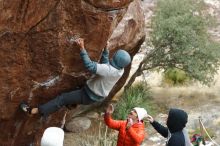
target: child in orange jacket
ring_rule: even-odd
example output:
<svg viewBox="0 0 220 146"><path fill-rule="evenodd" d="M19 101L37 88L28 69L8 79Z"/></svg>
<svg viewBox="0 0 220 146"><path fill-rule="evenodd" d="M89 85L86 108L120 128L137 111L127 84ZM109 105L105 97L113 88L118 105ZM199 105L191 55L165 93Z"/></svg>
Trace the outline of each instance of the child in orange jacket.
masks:
<svg viewBox="0 0 220 146"><path fill-rule="evenodd" d="M147 111L143 108L136 107L132 109L128 116L127 120L124 121L120 120L114 120L111 118L111 114L112 114L114 110L112 105L109 105L106 110L104 118L105 122L108 127L119 131L117 146L140 146L140 145L143 141L145 137L145 132L143 118L147 116Z"/></svg>

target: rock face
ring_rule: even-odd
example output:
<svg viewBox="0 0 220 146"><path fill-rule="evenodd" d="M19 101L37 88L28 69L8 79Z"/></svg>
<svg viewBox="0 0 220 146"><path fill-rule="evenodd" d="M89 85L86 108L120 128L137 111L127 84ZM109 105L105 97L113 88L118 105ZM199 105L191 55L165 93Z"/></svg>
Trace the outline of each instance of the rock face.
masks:
<svg viewBox="0 0 220 146"><path fill-rule="evenodd" d="M75 118L66 124L65 127L68 131L78 133L88 129L89 128L91 124L91 120L89 118L85 117L77 117Z"/></svg>
<svg viewBox="0 0 220 146"><path fill-rule="evenodd" d="M2 0L0 3L0 55L1 59L0 63L1 67L0 74L0 127L1 131L0 138L0 145L5 146L14 146L39 145L39 140L45 127L59 125L62 118L64 109L51 115L48 119L44 120L37 116L28 116L18 110L18 105L22 100L26 100L33 106L44 103L60 93L72 90L82 86L90 75L86 72L79 55L79 48L69 42L71 36L85 38L85 45L92 60L98 61L102 50L108 40L111 54L120 47L124 47L132 56L136 53L144 39L143 26L144 22L143 15L138 7L140 7L139 1L125 0L108 0L104 1L94 0L40 0L34 1L12 0ZM133 5L134 9L135 18L126 18L127 21L122 33L114 33L118 24L125 14L129 5ZM112 92L110 96L114 95L119 88L123 85L129 72L129 66L124 76L118 83Z"/></svg>

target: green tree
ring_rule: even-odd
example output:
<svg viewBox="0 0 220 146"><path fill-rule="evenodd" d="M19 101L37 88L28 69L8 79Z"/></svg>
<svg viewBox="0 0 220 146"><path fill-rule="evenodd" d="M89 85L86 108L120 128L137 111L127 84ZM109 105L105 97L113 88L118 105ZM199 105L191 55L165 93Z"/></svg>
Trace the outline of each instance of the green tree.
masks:
<svg viewBox="0 0 220 146"><path fill-rule="evenodd" d="M150 35L150 39L149 43L152 48L148 50L143 60L140 64L137 70L128 83L127 86L128 87L132 84L135 78L140 75L145 70L156 69L154 68L166 70L170 68L177 68L184 71L190 78L195 79L205 84L212 83L214 74L217 73L219 66L220 50L220 44L213 41L208 33L208 29L212 21L211 17L204 13L205 8L204 3L200 0L159 0L155 13L151 23L152 31Z"/></svg>

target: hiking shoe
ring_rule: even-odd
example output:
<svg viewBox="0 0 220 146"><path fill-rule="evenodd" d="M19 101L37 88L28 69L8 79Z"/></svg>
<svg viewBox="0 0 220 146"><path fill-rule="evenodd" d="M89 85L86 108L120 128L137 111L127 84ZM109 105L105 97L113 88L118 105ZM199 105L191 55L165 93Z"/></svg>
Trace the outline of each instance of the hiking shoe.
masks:
<svg viewBox="0 0 220 146"><path fill-rule="evenodd" d="M20 106L20 108L23 112L31 114L31 108L26 102L22 101L20 104L19 108Z"/></svg>

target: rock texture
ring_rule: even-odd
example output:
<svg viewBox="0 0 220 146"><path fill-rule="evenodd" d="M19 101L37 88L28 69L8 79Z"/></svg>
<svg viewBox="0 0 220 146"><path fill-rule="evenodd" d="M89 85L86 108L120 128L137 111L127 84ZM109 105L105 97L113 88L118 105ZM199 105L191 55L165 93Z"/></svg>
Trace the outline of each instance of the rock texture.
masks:
<svg viewBox="0 0 220 146"><path fill-rule="evenodd" d="M75 118L69 122L65 125L66 130L70 132L78 133L88 129L91 125L91 120L89 118L85 117L77 117Z"/></svg>
<svg viewBox="0 0 220 146"><path fill-rule="evenodd" d="M38 116L28 116L18 110L18 106L21 100L26 100L33 106L44 103L60 93L72 90L82 86L90 75L85 70L79 56L79 49L69 42L70 36L83 37L85 40L85 45L92 59L97 61L100 57L102 49L106 44L108 40L111 54L120 47L124 47L132 56L137 52L144 38L143 29L144 19L141 18L141 10L137 9L140 4L137 0L131 3L136 7L133 12L136 18L127 18L127 24L123 32L128 32L124 38L120 35L112 35L118 24L125 14L132 0L109 0L104 1L94 0L41 0L35 1L13 0L0 0L0 64L1 68L0 73L0 127L1 131L0 138L0 145L5 146L14 146L39 145L39 140L45 127L59 125L62 118L64 109L51 115L48 119L42 119ZM114 95L119 88L123 85L129 72L129 66L124 76L119 82L112 92L110 96Z"/></svg>

